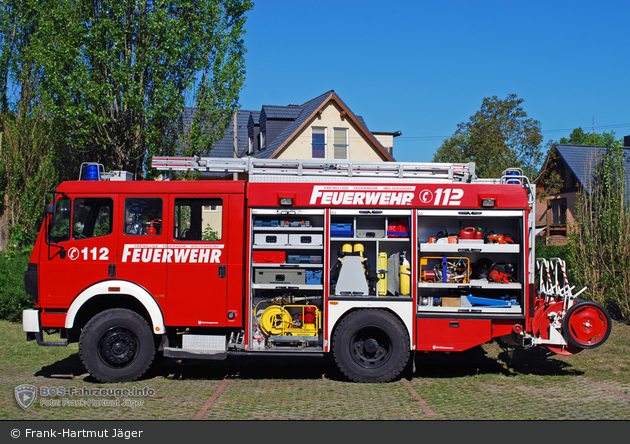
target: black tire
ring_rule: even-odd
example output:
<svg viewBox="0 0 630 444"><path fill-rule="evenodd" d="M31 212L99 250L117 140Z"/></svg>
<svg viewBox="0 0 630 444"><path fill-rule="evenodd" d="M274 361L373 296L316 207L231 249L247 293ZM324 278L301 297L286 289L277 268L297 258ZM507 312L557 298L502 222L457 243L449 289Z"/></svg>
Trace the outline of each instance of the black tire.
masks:
<svg viewBox="0 0 630 444"><path fill-rule="evenodd" d="M155 354L155 343L151 328L145 319L137 313L130 310L117 308L107 310L98 314L91 319L82 330L79 341L79 352L81 360L90 374L99 381L108 383L130 381L136 380L144 374L152 364Z"/></svg>
<svg viewBox="0 0 630 444"><path fill-rule="evenodd" d="M402 322L394 315L386 311L374 309L364 309L350 313L340 322L333 335L332 350L335 361L340 370L352 381L369 383L388 382L399 376L409 362L410 356L409 336Z"/></svg>
<svg viewBox="0 0 630 444"><path fill-rule="evenodd" d="M563 318L562 323L562 329L565 339L572 344L584 349L591 349L602 345L608 338L611 332L612 324L611 316L605 308L597 302L580 300L571 306Z"/></svg>

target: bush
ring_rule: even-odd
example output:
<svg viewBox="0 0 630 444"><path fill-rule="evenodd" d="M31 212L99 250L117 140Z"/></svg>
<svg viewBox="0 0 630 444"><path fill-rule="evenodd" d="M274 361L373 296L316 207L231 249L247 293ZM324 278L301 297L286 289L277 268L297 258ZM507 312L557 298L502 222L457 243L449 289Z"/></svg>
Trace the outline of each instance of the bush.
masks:
<svg viewBox="0 0 630 444"><path fill-rule="evenodd" d="M21 320L23 310L34 306L29 295L25 292L24 285L24 271L26 271L30 257L30 252L22 251L18 251L10 255L0 255L0 319L16 322Z"/></svg>
<svg viewBox="0 0 630 444"><path fill-rule="evenodd" d="M567 268L569 268L570 250L569 245L546 245L543 238L538 238L536 241L536 249L535 253L537 258L543 258L548 259L554 257L559 257L567 262Z"/></svg>

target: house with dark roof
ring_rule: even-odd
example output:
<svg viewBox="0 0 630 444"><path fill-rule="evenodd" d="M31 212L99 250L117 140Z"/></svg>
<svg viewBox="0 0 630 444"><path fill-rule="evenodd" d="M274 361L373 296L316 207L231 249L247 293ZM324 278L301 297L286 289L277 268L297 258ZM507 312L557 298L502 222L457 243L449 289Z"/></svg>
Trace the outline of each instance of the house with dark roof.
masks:
<svg viewBox="0 0 630 444"><path fill-rule="evenodd" d="M575 205L579 191L590 192L591 178L598 159L605 154L607 148L603 146L557 145L553 154L548 156L547 160L535 182L538 195L545 186L545 180L550 170L556 171L561 180L559 192L537 200L536 205L536 224L538 236L544 237L547 244L566 244L567 240L568 228L575 220ZM626 180L626 198L630 200L630 136L625 136L624 140Z"/></svg>
<svg viewBox="0 0 630 444"><path fill-rule="evenodd" d="M261 159L310 159L364 161L393 161L393 141L401 132L371 132L362 117L355 114L341 99L335 92L331 90L300 105L290 104L285 106L271 105L263 105L259 111L238 110L236 114L236 157L245 157L249 156ZM210 153L210 157L234 157L234 126L231 122L223 139L217 143Z"/></svg>

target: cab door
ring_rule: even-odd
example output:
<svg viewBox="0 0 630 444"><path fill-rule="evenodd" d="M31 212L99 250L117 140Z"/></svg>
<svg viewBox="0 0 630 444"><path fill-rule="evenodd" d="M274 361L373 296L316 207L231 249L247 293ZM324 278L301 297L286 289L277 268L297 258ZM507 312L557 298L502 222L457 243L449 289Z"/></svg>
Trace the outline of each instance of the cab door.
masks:
<svg viewBox="0 0 630 444"><path fill-rule="evenodd" d="M223 194L203 195L176 195L169 198L169 213L172 223L169 229L169 241L170 259L167 263L167 325L210 327L227 325L226 310L228 250L227 245L228 227L226 221L228 213L228 194Z"/></svg>
<svg viewBox="0 0 630 444"><path fill-rule="evenodd" d="M119 239L119 248L117 258L116 278L137 284L149 292L160 306L163 312L166 310L166 264L164 256L167 245L167 233L164 227L168 222L166 208L168 201L163 195L141 194L120 194L118 207L121 208L120 221L121 225Z"/></svg>
<svg viewBox="0 0 630 444"><path fill-rule="evenodd" d="M117 233L115 229L115 217L119 212L115 205L117 196L105 194L93 195L88 194L76 195L68 194L57 199L55 217L51 224L48 235L49 246L43 246L48 250L41 256L39 271L44 278L40 280L40 301L48 307L67 308L78 294L91 285L111 278L112 268L116 261ZM58 317L58 321L63 326L63 317Z"/></svg>

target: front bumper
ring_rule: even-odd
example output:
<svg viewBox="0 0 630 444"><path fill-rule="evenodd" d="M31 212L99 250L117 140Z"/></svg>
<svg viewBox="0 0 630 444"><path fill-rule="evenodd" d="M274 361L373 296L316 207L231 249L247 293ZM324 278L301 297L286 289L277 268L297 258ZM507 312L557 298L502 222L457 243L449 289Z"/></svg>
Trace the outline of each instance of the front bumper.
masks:
<svg viewBox="0 0 630 444"><path fill-rule="evenodd" d="M45 341L44 338L40 320L40 311L36 309L28 309L23 311L23 320L22 318L23 329L27 334L27 341L36 340L38 345L43 346L63 347L68 345L68 341Z"/></svg>

